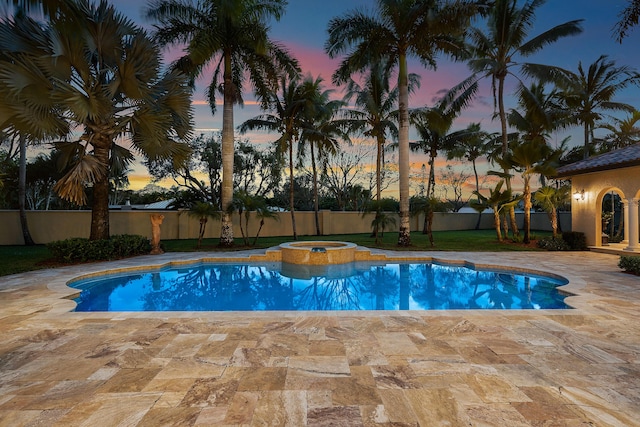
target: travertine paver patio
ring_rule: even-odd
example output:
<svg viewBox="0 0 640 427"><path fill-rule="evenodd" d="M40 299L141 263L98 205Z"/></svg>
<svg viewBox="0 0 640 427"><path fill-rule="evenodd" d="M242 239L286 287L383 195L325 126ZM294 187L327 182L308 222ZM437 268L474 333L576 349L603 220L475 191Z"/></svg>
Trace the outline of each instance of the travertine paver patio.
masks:
<svg viewBox="0 0 640 427"><path fill-rule="evenodd" d="M269 426L640 426L640 278L622 273L617 267L618 256L594 253L421 253L400 254L458 259L559 273L571 280L570 288L579 295L568 300L578 308L568 311L496 311L312 313L70 313L73 303L60 298L70 293L63 283L79 274L129 266L155 264L171 259L187 259L198 254L168 254L0 277L0 426L232 425Z"/></svg>

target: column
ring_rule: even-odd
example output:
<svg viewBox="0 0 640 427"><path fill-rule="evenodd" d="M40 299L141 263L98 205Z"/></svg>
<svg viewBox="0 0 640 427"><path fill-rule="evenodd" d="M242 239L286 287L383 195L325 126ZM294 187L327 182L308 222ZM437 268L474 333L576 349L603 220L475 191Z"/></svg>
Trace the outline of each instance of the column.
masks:
<svg viewBox="0 0 640 427"><path fill-rule="evenodd" d="M627 200L623 199L621 201L623 205L623 224L624 240L620 243L627 244L629 243L629 204Z"/></svg>
<svg viewBox="0 0 640 427"><path fill-rule="evenodd" d="M629 246L623 249L626 251L640 252L639 235L639 213L638 209L640 198L631 198L633 199L628 199L629 203L629 215Z"/></svg>

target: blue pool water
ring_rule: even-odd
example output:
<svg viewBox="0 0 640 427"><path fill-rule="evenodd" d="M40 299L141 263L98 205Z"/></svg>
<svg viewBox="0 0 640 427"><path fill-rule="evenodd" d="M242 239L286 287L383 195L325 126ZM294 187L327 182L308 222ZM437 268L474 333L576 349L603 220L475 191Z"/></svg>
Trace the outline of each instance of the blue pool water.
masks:
<svg viewBox="0 0 640 427"><path fill-rule="evenodd" d="M276 263L240 264L209 263L131 273L124 275L109 275L73 282L70 286L83 290L76 300L76 311L259 311L282 310L435 310L458 309L561 309L570 308L563 301L565 296L557 291L556 287L567 283L553 278L500 271L483 271L462 267L429 263L410 263L382 264L360 263L318 267Z"/></svg>

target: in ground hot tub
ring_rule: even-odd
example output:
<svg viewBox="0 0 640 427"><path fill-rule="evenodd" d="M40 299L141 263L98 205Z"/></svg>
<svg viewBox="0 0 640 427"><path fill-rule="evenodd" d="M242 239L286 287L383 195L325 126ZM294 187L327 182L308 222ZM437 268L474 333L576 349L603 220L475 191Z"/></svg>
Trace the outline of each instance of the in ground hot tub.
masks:
<svg viewBox="0 0 640 427"><path fill-rule="evenodd" d="M307 242L290 242L279 245L283 263L314 265L341 264L355 262L355 253L357 245L347 242L321 241L309 241Z"/></svg>

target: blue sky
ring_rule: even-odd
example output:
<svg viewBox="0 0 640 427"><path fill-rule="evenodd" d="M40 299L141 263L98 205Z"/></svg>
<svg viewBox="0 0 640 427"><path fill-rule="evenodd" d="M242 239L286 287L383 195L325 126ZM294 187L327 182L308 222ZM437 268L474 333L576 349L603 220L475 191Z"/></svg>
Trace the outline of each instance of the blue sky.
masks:
<svg viewBox="0 0 640 427"><path fill-rule="evenodd" d="M640 70L640 58L637 47L640 43L640 29L636 29L619 45L612 36L612 29L617 21L619 12L627 5L627 0L548 0L538 11L531 37L563 22L576 19L584 19L583 26L584 32L580 35L563 39L526 61L557 65L575 71L580 60L586 68L601 55L606 54L619 65L627 65ZM331 75L340 60L330 60L324 53L324 46L327 36L326 28L330 19L357 8L372 8L375 2L371 0L290 0L286 13L280 21L272 24L271 37L288 47L294 56L298 58L305 73L310 72L314 77L320 75L330 84ZM468 76L469 72L465 64L451 62L442 57L436 71L426 70L415 60L410 65L410 71L422 75L422 88L410 100L410 107L431 105L438 91L452 86ZM489 79L482 83L479 97L472 107L463 113L454 127L462 128L471 122L480 121L485 129L495 132L500 127L496 120L492 120L493 106ZM221 108L216 116L212 117L208 106L204 101L204 86L209 80L205 77L199 80L199 86L193 96L196 129L219 129L221 125ZM135 21L145 26L150 24L142 19L142 12L147 2L139 0L111 0L115 7ZM235 125L260 113L257 107L249 102L242 108L236 108ZM640 108L640 89L632 88L619 96L617 100ZM568 135L572 136L572 144L581 145L581 132L578 127L553 136L558 140ZM275 136L254 134L247 136L257 143L266 143L273 140ZM517 82L515 78L509 77L507 92L514 90ZM507 108L514 106L512 99L507 98ZM244 98L250 102L253 98L248 92ZM342 95L337 90L336 97Z"/></svg>

